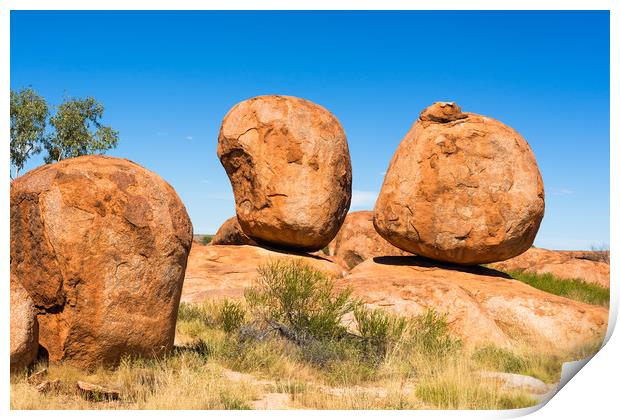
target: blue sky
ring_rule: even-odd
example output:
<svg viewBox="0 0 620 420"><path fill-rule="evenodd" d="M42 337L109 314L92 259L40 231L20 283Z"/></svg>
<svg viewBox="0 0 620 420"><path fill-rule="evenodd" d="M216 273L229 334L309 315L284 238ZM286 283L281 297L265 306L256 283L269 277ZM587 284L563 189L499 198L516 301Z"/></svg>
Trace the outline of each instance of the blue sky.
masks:
<svg viewBox="0 0 620 420"><path fill-rule="evenodd" d="M436 101L456 101L464 110L494 117L518 130L532 146L542 173L546 192L546 213L535 245L558 249L585 249L609 243L609 12L143 12L12 12L11 17L11 89L30 85L55 106L66 96L93 96L105 105L104 121L120 132L119 146L108 155L128 158L158 173L175 188L188 209L196 233L213 233L234 211L234 200L229 182L216 154L217 137L222 118L235 103L262 94L284 94L310 99L336 114L347 134L352 159L354 196L351 210L371 209L393 152L422 109ZM30 160L27 170L42 164L42 156Z"/></svg>

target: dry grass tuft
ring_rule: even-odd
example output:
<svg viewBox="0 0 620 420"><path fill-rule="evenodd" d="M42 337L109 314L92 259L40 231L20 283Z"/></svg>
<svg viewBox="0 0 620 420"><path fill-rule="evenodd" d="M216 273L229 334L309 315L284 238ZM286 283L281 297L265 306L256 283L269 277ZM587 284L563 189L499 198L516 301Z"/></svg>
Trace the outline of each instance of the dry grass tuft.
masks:
<svg viewBox="0 0 620 420"><path fill-rule="evenodd" d="M365 308L345 294L328 296L315 288L329 286L330 280L306 267L280 264L264 270L263 289L253 289L254 299L247 302L206 302L200 305L181 304L177 325L177 348L167 356L158 360L124 359L117 369L100 369L90 372L59 364L50 364L46 376L29 381L25 372L11 377L11 408L16 409L231 409L279 408L354 409L404 409L437 408L501 409L525 407L537 403L536 397L524 391L504 389L501 383L479 377L479 370L500 371L530 375L549 383L558 382L562 361L582 358L598 350L600 342L589 344L569 354L557 354L542 344L537 347L516 345L510 350L489 346L476 349L465 349L459 341L450 336L444 316L431 310L418 318L404 318ZM120 390L119 401L86 401L76 391L75 384L79 380ZM60 385L45 393L38 392L36 386L43 380L60 380ZM355 325L344 326L339 322L348 310ZM276 295L269 295L270 281L280 286ZM319 299L326 305L316 305Z"/></svg>

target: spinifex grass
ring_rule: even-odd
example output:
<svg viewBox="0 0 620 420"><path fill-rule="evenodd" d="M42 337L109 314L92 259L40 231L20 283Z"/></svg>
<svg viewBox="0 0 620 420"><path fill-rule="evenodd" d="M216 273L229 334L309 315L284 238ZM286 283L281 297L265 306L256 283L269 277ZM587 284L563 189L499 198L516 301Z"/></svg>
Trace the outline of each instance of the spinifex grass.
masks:
<svg viewBox="0 0 620 420"><path fill-rule="evenodd" d="M11 377L11 408L67 408L184 409L247 409L271 396L284 397L290 408L355 409L477 408L484 409L518 408L536 404L532 396L522 391L505 391L498 382L485 380L476 373L481 370L499 370L536 376L547 382L557 382L562 361L580 358L597 351L598 343L573 354L558 354L543 347L516 347L510 351L488 346L478 350L465 348L460 341L451 336L444 316L432 310L410 319L365 307L346 291L336 293L332 280L306 266L279 262L263 268L256 284L248 293L249 301L208 302L198 305L180 304L175 350L159 360L124 359L118 367L87 372L67 366L50 364L46 380L61 379L62 386L49 393L39 393L24 373ZM82 399L74 387L78 379L120 390L120 401L95 402Z"/></svg>
<svg viewBox="0 0 620 420"><path fill-rule="evenodd" d="M587 283L580 279L560 279L549 273L538 274L519 271L509 271L508 274L513 278L523 282L531 286L549 293L566 297L570 299L601 306L609 307L610 293L609 289L596 284Z"/></svg>

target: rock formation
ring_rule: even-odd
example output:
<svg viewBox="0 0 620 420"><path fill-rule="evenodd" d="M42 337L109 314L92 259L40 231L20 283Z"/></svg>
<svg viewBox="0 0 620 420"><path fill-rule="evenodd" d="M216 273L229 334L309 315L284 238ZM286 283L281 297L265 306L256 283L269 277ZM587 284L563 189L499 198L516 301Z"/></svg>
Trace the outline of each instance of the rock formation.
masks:
<svg viewBox="0 0 620 420"><path fill-rule="evenodd" d="M224 118L219 135L217 153L230 179L235 197L237 217L244 233L258 242L278 247L309 251L315 251L323 248L334 238L347 213L351 198L351 166L346 136L337 119L326 109L307 100L286 96L260 96L242 102L233 107Z"/></svg>
<svg viewBox="0 0 620 420"><path fill-rule="evenodd" d="M324 258L313 255L301 253L297 254L246 245L222 245L214 246L208 245L206 246L194 246L191 251L188 262L183 289L182 301L199 303L209 299L230 298L242 298L244 294L244 288L251 287L257 276L259 266L264 265L271 261L281 259L301 259L316 269L334 277L340 277L347 272L340 266Z"/></svg>
<svg viewBox="0 0 620 420"><path fill-rule="evenodd" d="M357 211L352 212L347 215L343 224L335 238L328 244L329 255L346 269L350 269L367 259L379 256L403 256L411 254L392 245L380 236L376 231L373 225L373 211Z"/></svg>
<svg viewBox="0 0 620 420"><path fill-rule="evenodd" d="M530 248L524 253L508 260L492 264L493 268L504 271L521 271L540 274L549 273L561 279L581 279L586 282L609 288L610 284L610 266L606 263L577 257L584 255L594 259L598 256L585 252L555 251L539 248Z"/></svg>
<svg viewBox="0 0 620 420"><path fill-rule="evenodd" d="M36 359L38 352L38 326L36 309L32 300L25 289L18 282L10 281L10 370L12 373L17 372L31 365Z"/></svg>
<svg viewBox="0 0 620 420"><path fill-rule="evenodd" d="M210 243L212 245L256 245L256 242L247 236L242 230L235 215L225 221L217 231Z"/></svg>
<svg viewBox="0 0 620 420"><path fill-rule="evenodd" d="M498 271L481 267L463 267L452 265L441 265L422 257L412 256L408 257L377 257L360 264L338 283L342 287L352 287L355 296L363 299L368 305L408 316L418 315L431 308L446 315L446 319L452 332L461 337L466 345L481 345L490 343L500 346L508 346L515 340L538 346L568 350L603 337L606 331L608 312L606 308L582 303L541 291L509 277Z"/></svg>
<svg viewBox="0 0 620 420"><path fill-rule="evenodd" d="M533 154L528 144L516 131L496 120L472 113L463 113L455 103L437 103L424 110L400 144L389 166L374 212L374 223L379 234L395 246L412 253L441 261L467 265L500 261L513 257L527 250L532 244L544 214L544 195L542 179Z"/></svg>
<svg viewBox="0 0 620 420"><path fill-rule="evenodd" d="M176 319L186 263L192 240L192 226L185 208L173 188L157 175L128 160L99 156L84 156L40 167L13 181L11 187L11 277L27 290L39 311L40 344L47 350L51 361L62 361L81 367L115 364L123 354L146 356L156 356L171 348L174 339Z"/></svg>

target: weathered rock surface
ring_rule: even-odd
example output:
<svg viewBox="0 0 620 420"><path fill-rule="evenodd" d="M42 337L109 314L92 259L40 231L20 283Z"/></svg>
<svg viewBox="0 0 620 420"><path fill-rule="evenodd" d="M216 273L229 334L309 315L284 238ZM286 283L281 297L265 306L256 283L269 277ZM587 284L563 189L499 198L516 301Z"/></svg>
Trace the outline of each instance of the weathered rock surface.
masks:
<svg viewBox="0 0 620 420"><path fill-rule="evenodd" d="M225 221L218 230L209 244L212 245L257 245L255 241L250 238L244 233L239 224L236 216L234 216Z"/></svg>
<svg viewBox="0 0 620 420"><path fill-rule="evenodd" d="M559 251L555 251L567 256L571 258L587 260L598 262L602 262L608 264L610 263L610 254L609 250L600 250L602 251L594 250L585 251L565 250L561 250Z"/></svg>
<svg viewBox="0 0 620 420"><path fill-rule="evenodd" d="M244 232L255 241L279 247L310 251L316 251L326 246L335 236L347 213L351 198L351 166L346 136L337 119L326 109L307 100L288 96L261 96L241 102L232 108L223 120L219 136L217 153L230 179L235 197L237 218Z"/></svg>
<svg viewBox="0 0 620 420"><path fill-rule="evenodd" d="M392 245L380 236L376 231L373 224L373 211L357 211L352 212L347 215L343 224L338 233L328 246L329 254L340 264L347 269L350 269L370 258L380 256L403 256L411 254Z"/></svg>
<svg viewBox="0 0 620 420"><path fill-rule="evenodd" d="M462 113L455 103L437 103L424 110L400 144L391 162L375 207L374 224L379 234L395 246L415 254L442 261L460 264L477 264L504 260L520 254L531 247L544 213L544 195L542 179L533 154L528 144L516 131L496 120L472 113Z"/></svg>
<svg viewBox="0 0 620 420"><path fill-rule="evenodd" d="M418 315L431 308L446 315L446 319L452 332L461 337L466 344L493 344L508 347L513 339L560 349L571 349L603 336L606 332L608 313L606 308L586 304L540 291L495 270L478 267L463 267L451 265L438 266L432 261L419 257L378 257L361 263L337 284L352 287L355 295L363 299L370 305L407 316Z"/></svg>
<svg viewBox="0 0 620 420"><path fill-rule="evenodd" d="M105 400L118 400L120 397L120 391L110 388L99 385L86 382L82 381L77 381L76 385L76 389L79 395L88 400L100 401Z"/></svg>
<svg viewBox="0 0 620 420"><path fill-rule="evenodd" d="M547 384L539 379L531 376L519 374L503 372L486 371L482 371L478 373L481 378L499 382L506 391L523 391L535 394L545 394L556 389L558 385Z"/></svg>
<svg viewBox="0 0 620 420"><path fill-rule="evenodd" d="M128 160L99 156L85 156L40 167L13 181L11 185L11 278L23 285L39 309L40 343L47 350L51 361L62 361L81 367L117 363L123 354L150 356L160 355L173 345L176 319L186 263L192 240L192 227L185 208L173 188L157 175Z"/></svg>
<svg viewBox="0 0 620 420"><path fill-rule="evenodd" d="M15 281L10 281L10 370L12 373L17 372L29 366L36 360L38 352L38 326L36 309L32 300L25 289Z"/></svg>
<svg viewBox="0 0 620 420"><path fill-rule="evenodd" d="M555 251L539 248L530 248L524 253L508 260L492 264L493 268L504 271L521 271L541 274L546 273L550 273L559 278L566 279L581 279L588 283L597 284L604 287L610 288L610 268L609 264L603 262L580 258L583 254L578 252L566 251Z"/></svg>
<svg viewBox="0 0 620 420"><path fill-rule="evenodd" d="M212 299L229 298L241 298L244 294L244 289L252 285L257 275L257 268L273 260L282 259L301 259L318 270L322 271L331 276L338 277L347 273L340 266L326 259L313 255L300 253L298 254L282 252L249 245L234 246L228 245L210 245L206 246L194 246L191 251L188 262L181 300L185 302L201 302Z"/></svg>

